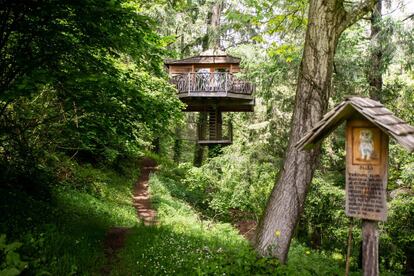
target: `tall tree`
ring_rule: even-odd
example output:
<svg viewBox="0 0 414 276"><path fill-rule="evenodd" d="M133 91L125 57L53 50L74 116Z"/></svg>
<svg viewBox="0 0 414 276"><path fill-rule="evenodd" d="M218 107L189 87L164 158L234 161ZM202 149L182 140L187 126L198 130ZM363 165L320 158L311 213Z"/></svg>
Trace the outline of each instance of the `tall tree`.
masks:
<svg viewBox="0 0 414 276"><path fill-rule="evenodd" d="M220 48L220 19L223 6L222 1L218 1L213 3L211 10L207 16L207 32L204 37L202 46L204 51L208 49L216 49ZM204 137L207 127L207 112L200 112L198 119L197 138ZM195 148L193 165L197 167L202 165L204 150L203 146L196 144Z"/></svg>
<svg viewBox="0 0 414 276"><path fill-rule="evenodd" d="M208 48L216 49L220 48L220 19L223 7L223 2L221 1L217 1L213 4L211 12L209 15L208 30Z"/></svg>
<svg viewBox="0 0 414 276"><path fill-rule="evenodd" d="M331 82L333 71L333 62L335 51L339 38L343 31L371 10L376 0L365 0L345 8L343 0L311 0L309 4L308 21L304 49L298 77L294 111L291 122L291 128L288 147L283 166L278 180L271 193L264 215L258 228L256 240L256 248L261 254L275 256L282 262L286 262L289 248L293 233L304 206L306 194L319 160L320 146L310 151L298 151L294 146L303 136L310 129L320 120L327 109L329 99L331 92Z"/></svg>
<svg viewBox="0 0 414 276"><path fill-rule="evenodd" d="M382 0L377 0L377 2L372 10L372 14L370 19L371 23L371 35L370 33L371 52L370 63L367 75L370 87L370 98L377 100L381 100L381 93L383 82L382 75L383 71L382 60L383 51L382 51L380 35L381 30L382 8Z"/></svg>

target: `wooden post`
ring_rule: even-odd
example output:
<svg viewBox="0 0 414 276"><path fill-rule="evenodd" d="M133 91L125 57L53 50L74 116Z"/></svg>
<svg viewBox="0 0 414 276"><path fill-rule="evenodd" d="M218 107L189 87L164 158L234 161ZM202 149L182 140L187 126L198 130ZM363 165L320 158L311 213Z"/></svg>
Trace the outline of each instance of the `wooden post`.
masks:
<svg viewBox="0 0 414 276"><path fill-rule="evenodd" d="M366 276L375 276L379 275L379 263L378 259L379 259L378 249L379 239L378 224L376 221L368 220L364 219L362 223L362 240L363 251L362 249L363 275Z"/></svg>

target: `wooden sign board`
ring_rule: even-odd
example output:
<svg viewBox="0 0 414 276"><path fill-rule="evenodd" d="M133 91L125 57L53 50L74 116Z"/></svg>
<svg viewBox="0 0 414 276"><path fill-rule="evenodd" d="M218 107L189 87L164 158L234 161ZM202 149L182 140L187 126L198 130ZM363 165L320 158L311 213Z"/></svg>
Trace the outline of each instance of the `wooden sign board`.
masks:
<svg viewBox="0 0 414 276"><path fill-rule="evenodd" d="M353 217L371 220L376 220L385 221L387 217L386 192L387 178L388 150L388 136L380 129L367 120L351 120L347 122L346 133L346 215Z"/></svg>

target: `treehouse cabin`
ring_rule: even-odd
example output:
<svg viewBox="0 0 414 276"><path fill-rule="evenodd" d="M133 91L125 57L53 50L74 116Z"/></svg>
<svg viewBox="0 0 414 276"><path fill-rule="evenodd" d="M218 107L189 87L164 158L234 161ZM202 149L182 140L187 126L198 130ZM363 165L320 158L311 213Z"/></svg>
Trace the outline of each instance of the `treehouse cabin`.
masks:
<svg viewBox="0 0 414 276"><path fill-rule="evenodd" d="M200 112L208 114L206 124L201 123L198 127L198 143L202 145L223 144L230 144L232 141L232 127L231 122L225 123L222 122L222 112L252 112L255 104L253 94L254 90L254 86L249 82L238 79L235 74L240 72L240 59L226 54L225 52L218 50L208 50L197 56L179 60L167 60L165 63L169 73L171 82L176 86L179 99L187 105L185 111L190 112Z"/></svg>

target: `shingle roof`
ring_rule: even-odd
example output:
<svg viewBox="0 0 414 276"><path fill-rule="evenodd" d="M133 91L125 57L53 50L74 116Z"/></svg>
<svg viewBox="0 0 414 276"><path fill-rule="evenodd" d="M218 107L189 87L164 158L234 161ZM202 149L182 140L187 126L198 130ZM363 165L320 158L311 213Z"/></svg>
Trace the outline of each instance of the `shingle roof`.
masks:
<svg viewBox="0 0 414 276"><path fill-rule="evenodd" d="M165 61L165 65L175 65L196 64L240 64L240 58L238 58L231 56L220 50L215 49L217 50L210 49L201 53L200 55L187 58L179 60L167 60Z"/></svg>
<svg viewBox="0 0 414 276"><path fill-rule="evenodd" d="M360 114L387 134L392 137L400 144L410 152L414 152L414 128L396 116L388 109L384 107L381 103L368 98L354 97L348 97L329 112L325 114L323 118L308 132L305 135L295 146L299 149L311 148L335 129L341 123L351 117L355 116L356 112Z"/></svg>

